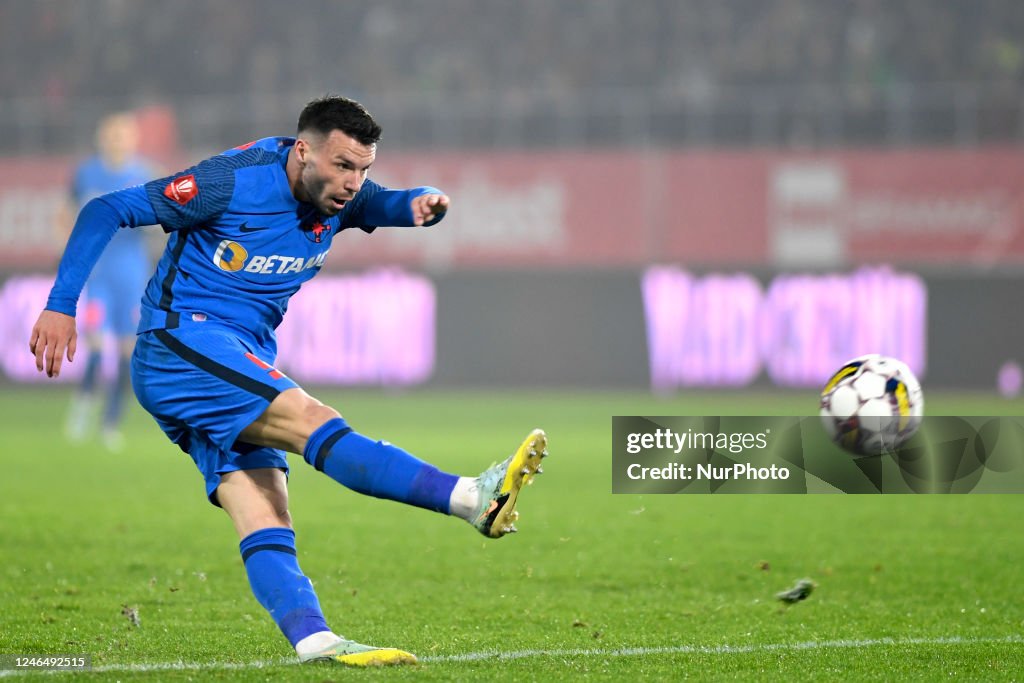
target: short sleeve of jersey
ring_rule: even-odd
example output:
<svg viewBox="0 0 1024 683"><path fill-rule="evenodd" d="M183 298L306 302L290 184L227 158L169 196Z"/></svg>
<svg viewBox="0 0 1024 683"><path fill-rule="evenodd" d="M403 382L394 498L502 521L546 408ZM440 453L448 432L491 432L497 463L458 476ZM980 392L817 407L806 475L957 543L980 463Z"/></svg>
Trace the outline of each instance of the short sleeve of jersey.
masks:
<svg viewBox="0 0 1024 683"><path fill-rule="evenodd" d="M379 226L367 224L366 213L366 206L369 200L380 191L387 188L366 178L359 191L340 217L340 230L351 228L358 228L368 233L372 233Z"/></svg>
<svg viewBox="0 0 1024 683"><path fill-rule="evenodd" d="M148 182L144 186L159 222L167 232L203 225L217 218L227 209L235 189L235 170L239 167L238 156L219 155L203 161L197 165L174 175Z"/></svg>

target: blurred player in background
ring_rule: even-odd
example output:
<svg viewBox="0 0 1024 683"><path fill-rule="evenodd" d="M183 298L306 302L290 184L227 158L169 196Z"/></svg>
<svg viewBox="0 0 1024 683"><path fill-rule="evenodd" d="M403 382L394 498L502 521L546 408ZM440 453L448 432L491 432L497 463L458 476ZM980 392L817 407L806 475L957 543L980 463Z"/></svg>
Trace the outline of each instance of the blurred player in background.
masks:
<svg viewBox="0 0 1024 683"><path fill-rule="evenodd" d="M354 491L460 517L486 536L499 537L514 531L518 493L540 470L540 459L546 455L546 435L535 429L507 459L472 478L445 473L386 441L375 441L354 431L337 411L315 399L273 366L277 352L275 332L291 296L321 268L335 234L350 227L372 232L379 226L424 226L439 223L448 209L449 197L431 186L391 191L367 179L382 129L361 105L343 97L326 97L309 103L299 117L297 138L271 137L239 146L178 174L94 199L79 214L46 307L33 330L30 343L39 370L55 377L65 354L71 362L76 346L75 314L78 296L93 264L118 228L160 223L171 236L143 299L139 336L131 364L135 394L172 441L189 453L204 476L208 500L228 512L241 539L240 550L254 595L269 612L302 661L332 661L355 666L413 663L416 657L402 650L364 645L338 636L328 627L312 585L299 568L288 503L286 451L302 455L317 470ZM324 350L324 362L331 362L330 348Z"/></svg>
<svg viewBox="0 0 1024 683"><path fill-rule="evenodd" d="M102 392L101 367L103 343L108 334L116 339L118 354L115 377L106 390L106 402L103 408L101 436L108 449L116 451L123 447L123 439L119 427L130 380L130 358L134 347L140 302L152 268L144 232L123 229L117 233L96 264L86 287L83 325L88 351L83 379L73 398L66 425L66 434L71 441L83 440L95 427ZM144 183L153 176L153 167L136 155L138 132L134 115L121 111L107 116L99 123L96 134L97 152L78 165L74 172L69 206L64 208L61 223L69 229L78 211L90 200L113 191Z"/></svg>

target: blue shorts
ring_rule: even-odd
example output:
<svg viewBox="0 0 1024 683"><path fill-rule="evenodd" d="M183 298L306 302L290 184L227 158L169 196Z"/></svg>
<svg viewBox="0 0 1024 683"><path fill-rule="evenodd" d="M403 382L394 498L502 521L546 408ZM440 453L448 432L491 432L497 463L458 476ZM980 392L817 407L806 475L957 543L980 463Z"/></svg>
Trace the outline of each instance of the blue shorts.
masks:
<svg viewBox="0 0 1024 683"><path fill-rule="evenodd" d="M239 433L257 419L279 393L299 385L272 367L275 353L257 347L228 328L211 321L197 322L183 320L178 328L170 330L159 329L140 333L136 344L131 366L132 383L139 402L156 420L167 436L192 457L205 478L208 500L217 506L216 490L222 475L231 471L274 467L289 473L286 457L282 450L238 442Z"/></svg>

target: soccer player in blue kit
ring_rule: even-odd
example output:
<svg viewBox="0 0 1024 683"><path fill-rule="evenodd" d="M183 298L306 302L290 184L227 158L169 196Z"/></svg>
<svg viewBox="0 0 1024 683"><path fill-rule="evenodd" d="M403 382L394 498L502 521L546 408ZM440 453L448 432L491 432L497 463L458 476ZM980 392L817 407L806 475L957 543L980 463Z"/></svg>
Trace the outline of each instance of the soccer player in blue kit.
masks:
<svg viewBox="0 0 1024 683"><path fill-rule="evenodd" d="M105 332L117 338L118 362L114 380L107 389L103 412L101 437L109 450L117 451L123 446L119 428L126 393L129 387L129 364L135 341L139 305L152 268L143 231L118 231L92 271L85 293L86 303L85 327L88 351L85 370L79 389L74 396L67 420L66 431L70 440L77 441L85 437L99 407L101 354ZM98 124L96 134L97 152L75 167L71 189L71 204L64 213L68 216L62 222L70 228L75 213L91 199L106 193L142 183L154 176L151 166L136 155L138 132L134 117L128 112L107 115Z"/></svg>
<svg viewBox="0 0 1024 683"><path fill-rule="evenodd" d="M319 471L354 491L461 517L486 536L499 537L514 530L518 492L537 474L548 447L545 432L535 429L507 459L472 478L445 473L388 442L371 439L353 430L336 410L313 398L273 366L277 351L274 330L283 317L289 297L318 272L337 232L353 227L370 233L378 226L430 226L443 219L450 199L434 187L390 191L367 179L382 129L358 102L333 95L310 102L299 116L297 138L275 137L255 141L206 160L178 174L93 199L82 209L68 242L48 302L31 333L30 346L39 370L56 377L64 358L74 359L76 302L90 270L117 229L160 223L169 234L168 244L144 295L131 376L138 399L169 437L192 457L205 478L208 500L227 511L241 540L240 551L255 598L265 607L303 661L331 661L356 666L415 663L416 657L399 649L364 645L335 634L327 624L312 585L299 568L288 505L286 451L299 454Z"/></svg>

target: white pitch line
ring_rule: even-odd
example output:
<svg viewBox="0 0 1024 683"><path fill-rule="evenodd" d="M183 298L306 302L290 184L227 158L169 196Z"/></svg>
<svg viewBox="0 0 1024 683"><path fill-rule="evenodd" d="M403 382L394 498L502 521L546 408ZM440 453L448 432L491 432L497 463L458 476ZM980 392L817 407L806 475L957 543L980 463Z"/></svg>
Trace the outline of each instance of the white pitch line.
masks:
<svg viewBox="0 0 1024 683"><path fill-rule="evenodd" d="M787 643L739 645L691 645L621 648L536 649L505 652L493 651L419 657L421 663L459 663L492 660L513 660L538 657L624 657L672 654L701 654L722 655L764 652L844 649L855 649L886 646L1003 644L1024 644L1024 636L1009 636L1001 638L968 638L953 636L933 638L905 638L849 639ZM240 663L222 662L177 662L103 665L92 668L91 672L117 672L138 673L168 671L213 671L244 670L298 664L293 657ZM28 673L69 673L55 670L0 670L0 677L13 676Z"/></svg>
<svg viewBox="0 0 1024 683"><path fill-rule="evenodd" d="M794 643L704 646L692 645L606 649L593 648L587 649L572 649L528 650L508 652L482 652L419 658L423 662L468 662L492 659L510 660L534 657L615 657L669 654L740 654L773 651L796 651L826 649L861 648L884 646L919 645L984 644L1024 644L1024 636L1008 636L1004 638L964 638L955 636L938 638L913 638L849 639L826 641L813 641Z"/></svg>

